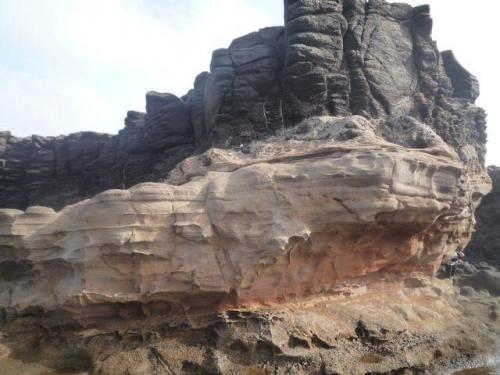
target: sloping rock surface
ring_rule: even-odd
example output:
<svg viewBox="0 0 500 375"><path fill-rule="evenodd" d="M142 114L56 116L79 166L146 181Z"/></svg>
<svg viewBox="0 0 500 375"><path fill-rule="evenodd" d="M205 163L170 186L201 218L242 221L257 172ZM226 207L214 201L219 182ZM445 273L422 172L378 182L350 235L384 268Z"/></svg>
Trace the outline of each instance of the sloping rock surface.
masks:
<svg viewBox="0 0 500 375"><path fill-rule="evenodd" d="M448 144L454 148L464 163L477 171L481 170L484 159L486 138L484 111L473 104L479 93L478 81L459 64L451 51L440 53L431 37L432 23L427 5L414 8L404 4L393 4L380 0L366 2L362 0L285 0L285 26L266 28L234 40L229 47L214 52L209 72L203 72L196 78L193 89L181 98L168 94L151 92L146 95L146 113L130 111L127 115L124 129L116 136L91 133L80 133L62 137L32 137L20 139L7 132L0 133L0 207L24 209L33 205L43 205L58 209L111 188L128 188L138 183L162 180L178 162L195 153L199 153L214 145L221 147L240 146L290 127L311 116L336 116L361 115L368 119L390 119L394 117L409 116L428 125Z"/></svg>

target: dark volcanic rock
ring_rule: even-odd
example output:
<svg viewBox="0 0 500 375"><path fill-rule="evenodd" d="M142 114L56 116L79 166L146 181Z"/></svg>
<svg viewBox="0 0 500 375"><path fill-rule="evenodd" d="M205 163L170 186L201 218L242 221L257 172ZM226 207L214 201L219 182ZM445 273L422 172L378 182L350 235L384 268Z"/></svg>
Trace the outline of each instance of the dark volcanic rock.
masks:
<svg viewBox="0 0 500 375"><path fill-rule="evenodd" d="M4 132L0 134L0 207L21 208L36 204L59 208L110 188L128 187L140 182L162 180L181 159L214 145L221 147L239 146L290 127L309 117L319 115L347 116L352 114L380 120L386 130L413 119L430 125L456 151L471 170L480 170L484 161L486 137L485 112L473 104L480 92L477 80L461 66L450 51L440 53L431 37L433 23L427 6L416 7L377 0L285 0L285 26L266 28L234 40L228 48L216 50L213 54L210 71L202 73L196 78L193 89L181 98L171 94L149 92L146 97L146 113L129 112L125 121L125 128L116 136L91 133L79 133L64 137L33 137L21 139Z"/></svg>
<svg viewBox="0 0 500 375"><path fill-rule="evenodd" d="M255 32L234 40L228 49L218 49L213 54L210 73L205 72L196 78L194 89L189 92L186 97L190 110L192 122L198 145L207 146L213 143L220 145L238 145L274 132L284 127L281 105L282 100L281 75L283 61L283 27L272 27Z"/></svg>
<svg viewBox="0 0 500 375"><path fill-rule="evenodd" d="M478 292L482 290L487 292L493 296L500 297L500 189L500 168L496 167L489 167L488 170L493 183L493 188L492 192L482 199L481 204L476 211L477 225L471 241L466 250L466 261L459 265L458 272L458 282L460 286L471 287Z"/></svg>
<svg viewBox="0 0 500 375"><path fill-rule="evenodd" d="M123 188L145 181L152 181L161 179L180 161L194 152L194 139L189 119L189 112L185 103L178 98L162 94L147 102L151 113L129 112L125 121L126 127L116 136L87 132L76 133L68 136L50 137L33 136L26 138L17 138L6 132L0 132L0 207L13 208L25 208L32 205L42 205L58 209L111 188Z"/></svg>
<svg viewBox="0 0 500 375"><path fill-rule="evenodd" d="M128 111L124 129L114 136L87 132L66 136L18 138L0 131L0 208L23 208L0 210L0 369L15 363L103 374L436 374L499 347L500 330L499 309L500 281L498 245L500 240L500 171L490 169L496 187L478 211L478 228L468 260L457 268L461 297L450 281L435 280L436 267L470 238L474 227L474 211L491 184L484 169L486 114L474 104L480 92L477 80L458 63L451 52L440 53L431 37L433 23L427 6L414 7L378 0L285 0L285 26L262 29L234 40L229 47L214 51L210 68L196 77L193 89L180 98L172 94L148 92L145 112ZM164 180L171 171L166 184L142 184L128 190L111 190L58 212L54 210L112 188L127 188L140 182ZM200 156L189 156L213 148Z"/></svg>
<svg viewBox="0 0 500 375"><path fill-rule="evenodd" d="M500 270L500 181L500 167L490 167L489 172L493 182L493 191L483 199L481 204L476 211L476 216L477 222L476 231L467 250L469 260L479 266L479 268L484 268L482 262L486 262L490 265ZM497 287L500 288L500 272L496 278L499 282ZM481 271L489 271L484 269Z"/></svg>
<svg viewBox="0 0 500 375"><path fill-rule="evenodd" d="M496 270L491 269L489 270L481 270L471 275L464 275L460 277L459 281L460 285L465 286L471 287L477 291L485 290L492 295L498 297L500 296L500 272Z"/></svg>

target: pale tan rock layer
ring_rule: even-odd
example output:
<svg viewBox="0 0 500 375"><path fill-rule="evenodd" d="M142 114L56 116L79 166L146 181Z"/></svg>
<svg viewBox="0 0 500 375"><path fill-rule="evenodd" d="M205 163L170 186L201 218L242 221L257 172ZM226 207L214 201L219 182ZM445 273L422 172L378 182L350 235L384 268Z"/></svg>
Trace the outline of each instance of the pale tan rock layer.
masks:
<svg viewBox="0 0 500 375"><path fill-rule="evenodd" d="M167 183L140 184L128 190L111 190L57 212L46 208L32 207L25 211L0 210L0 265L10 265L11 275L0 282L0 305L20 310L34 305L50 310L62 307L78 313L103 316L118 313L116 305L138 302L150 314L166 314L175 306L190 308L220 303L260 303L282 301L318 293L332 293L349 283L361 283L369 277L404 276L421 273L434 274L445 254L468 242L474 226L473 210L490 187L488 175L482 171L472 175L452 150L425 125L410 122L407 136L388 143L390 131L360 117L338 118L311 118L296 128L240 151L213 149L202 155L184 160L170 175Z"/></svg>

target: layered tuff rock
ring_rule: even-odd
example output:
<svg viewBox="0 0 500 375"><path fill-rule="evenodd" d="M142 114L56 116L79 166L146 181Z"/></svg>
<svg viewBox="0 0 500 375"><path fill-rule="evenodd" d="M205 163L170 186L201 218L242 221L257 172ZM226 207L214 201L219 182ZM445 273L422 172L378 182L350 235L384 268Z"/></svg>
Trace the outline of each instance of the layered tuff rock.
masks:
<svg viewBox="0 0 500 375"><path fill-rule="evenodd" d="M447 373L465 357L473 357L499 344L498 304L475 296L458 298L452 284L432 278L444 256L469 240L474 224L473 210L491 185L487 174L471 174L455 152L428 126L408 117L379 121L356 117L313 117L266 140L254 141L241 150L213 149L183 161L169 174L168 183L142 183L128 190L110 190L57 212L49 208L33 207L26 210L0 209L0 336L0 366L14 373L44 374L51 369L69 369L99 374L254 374L287 373L294 374Z"/></svg>
<svg viewBox="0 0 500 375"><path fill-rule="evenodd" d="M303 304L292 304L258 308L233 308L211 314L197 314L187 311L185 316L177 317L166 314L159 319L145 314L139 309L122 306L122 317L85 327L69 329L70 323L63 315L38 317L32 312L9 323L2 329L6 337L0 340L0 350L4 353L10 351L11 358L0 357L0 364L6 373L36 375L73 373L69 371L57 372L51 369L63 369L102 375L199 374L287 374L300 375L323 374L359 375L372 374L447 374L466 365L462 361L463 356L474 357L483 347L493 348L500 334L499 322L488 317L494 311L487 303L455 297L448 282L430 283L423 279L410 279L407 284L413 287L402 290L391 283L372 284L367 292L357 296L355 292L330 298L312 299Z"/></svg>
<svg viewBox="0 0 500 375"><path fill-rule="evenodd" d="M498 303L487 295L497 293L497 272L477 261L459 295L451 283L434 277L444 258L469 243L475 224L474 211L492 186L485 168L485 112L474 104L479 92L478 81L448 52L440 53L431 37L432 23L427 6L416 7L377 0L285 0L285 27L269 27L234 40L229 47L214 52L210 69L196 77L194 88L182 97L150 91L146 96L146 112L130 111L118 136L82 132L67 136L18 138L0 131L0 217L0 368L42 375L52 369L69 369L100 374L401 374L448 373L461 359L497 351L500 334ZM470 247L493 259L495 195L490 195L480 213L480 233Z"/></svg>
<svg viewBox="0 0 500 375"><path fill-rule="evenodd" d="M371 278L406 277L416 274L432 276L441 264L442 257L470 239L474 223L473 210L490 187L488 175L471 175L453 150L425 125L403 118L392 124L370 122L361 117L334 118L321 117L310 119L276 137L252 143L243 151L213 149L202 155L187 159L170 173L169 184L140 184L128 190L111 190L66 208L56 215L51 209L31 208L26 211L2 210L2 275L1 304L20 312L33 305L47 310L64 309L89 317L116 313L116 305L135 303L153 309L184 310L208 305L281 302L310 295L333 293L345 283L367 283ZM392 137L399 126L407 130L396 139L383 139L385 133Z"/></svg>
<svg viewBox="0 0 500 375"><path fill-rule="evenodd" d="M228 48L216 50L213 54L210 71L201 73L195 80L193 89L180 99L171 94L147 93L146 113L130 111L127 116L124 129L116 136L82 133L61 137L33 137L20 139L4 132L0 134L0 207L24 209L32 205L46 205L57 209L111 188L127 188L141 182L162 181L178 162L191 155L198 154L215 145L228 148L243 145L283 131L312 116L334 115L339 116L360 115L366 118L379 120L409 116L430 126L446 143L454 148L472 173L480 173L483 168L486 138L484 111L473 104L479 94L478 82L455 58L451 51L440 53L431 37L432 23L428 6L413 7L403 4L394 4L383 1L343 0L285 0L285 26L266 28L234 40Z"/></svg>

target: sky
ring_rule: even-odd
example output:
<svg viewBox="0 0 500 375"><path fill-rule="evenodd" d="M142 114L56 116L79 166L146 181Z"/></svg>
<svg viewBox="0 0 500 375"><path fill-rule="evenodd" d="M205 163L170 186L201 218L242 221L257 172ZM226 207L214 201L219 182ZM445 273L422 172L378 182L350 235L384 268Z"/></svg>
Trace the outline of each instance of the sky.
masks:
<svg viewBox="0 0 500 375"><path fill-rule="evenodd" d="M66 134L83 130L114 133L123 127L123 120L128 110L144 110L146 92L152 90L183 95L192 87L196 75L209 68L212 50L230 45L232 39L263 27L283 24L283 0L0 0L0 130L9 130L16 136ZM408 0L413 5L430 3L435 24L434 35L440 50L452 49L461 63L479 79L482 92L478 103L488 111L489 141L487 163L500 165L500 106L494 101L500 84L496 56L497 16L500 4L492 0L475 0L473 7L470 0Z"/></svg>

